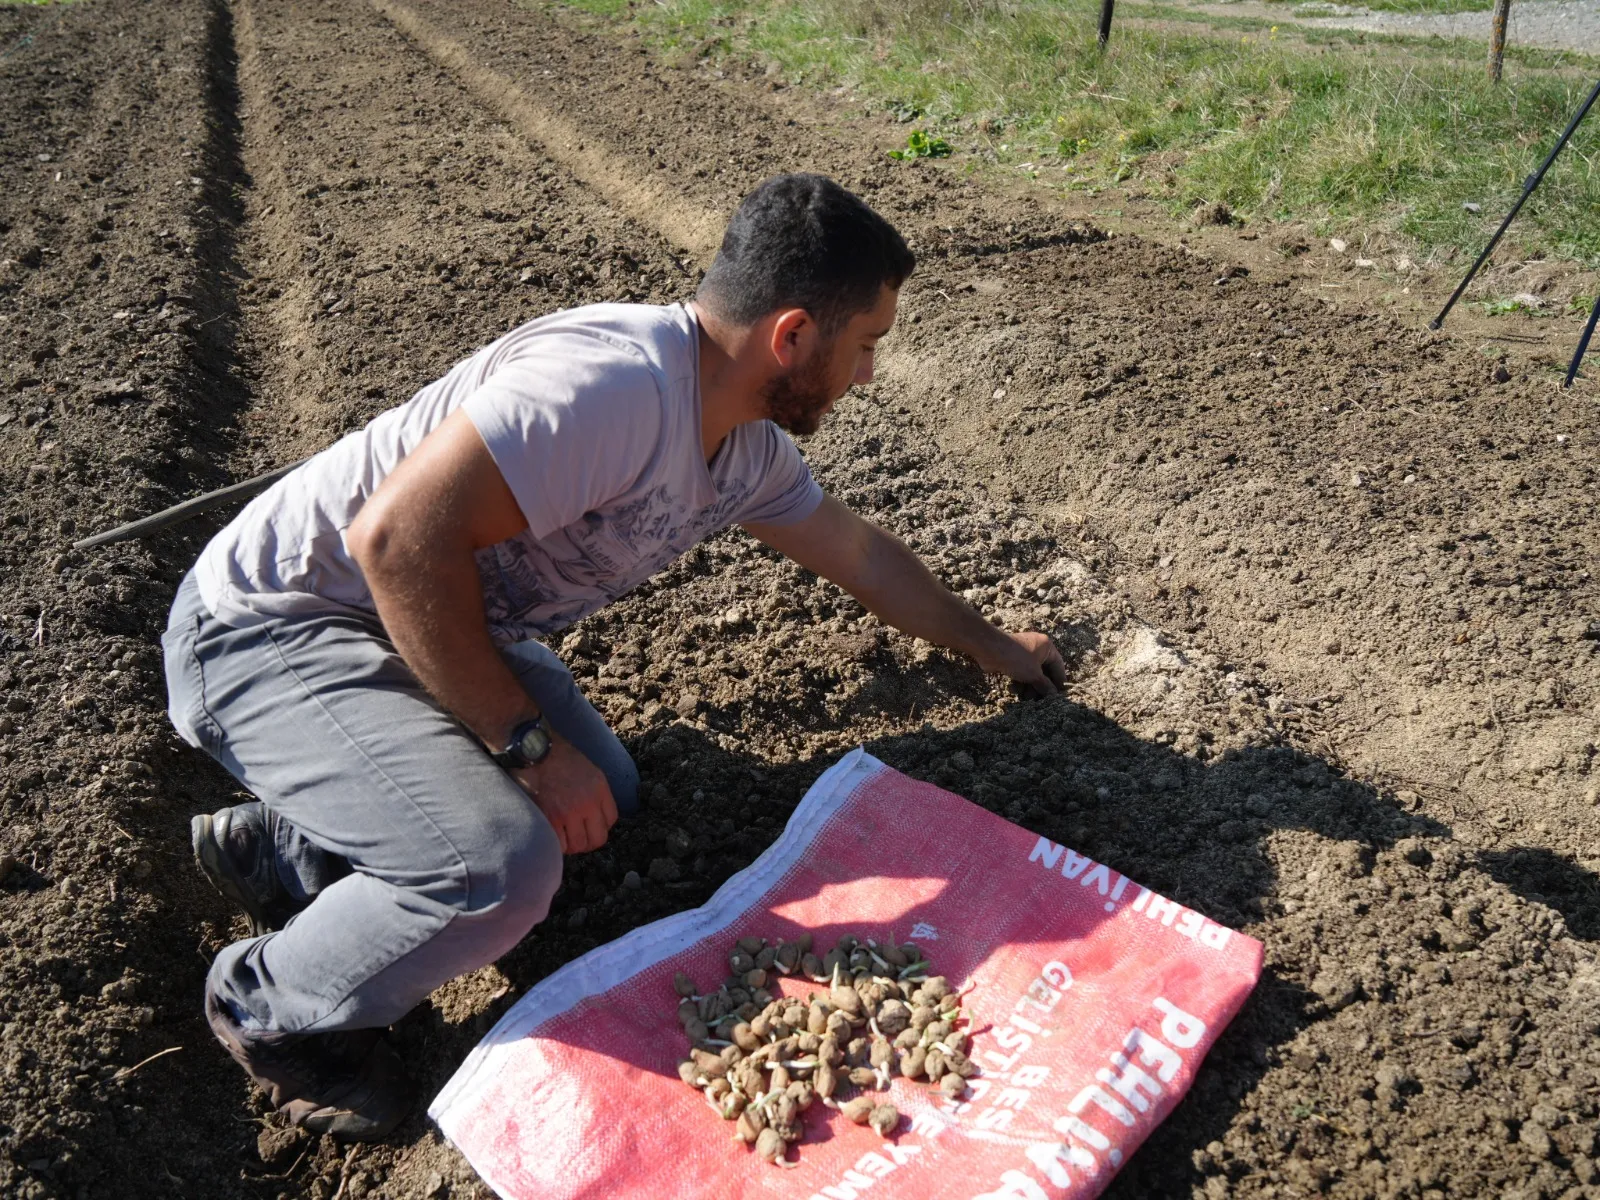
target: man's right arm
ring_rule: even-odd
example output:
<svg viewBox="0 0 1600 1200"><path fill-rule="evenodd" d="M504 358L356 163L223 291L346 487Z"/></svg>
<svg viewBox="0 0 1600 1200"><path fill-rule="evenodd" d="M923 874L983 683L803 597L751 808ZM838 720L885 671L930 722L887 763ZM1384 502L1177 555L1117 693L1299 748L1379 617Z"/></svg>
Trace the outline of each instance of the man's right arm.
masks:
<svg viewBox="0 0 1600 1200"><path fill-rule="evenodd" d="M492 748L504 747L516 725L537 715L537 708L499 654L488 632L475 553L527 529L527 521L472 421L459 409L420 443L382 482L345 533L346 546L361 568L381 618L399 653L431 694ZM557 737L545 762L516 775L554 825L566 851L577 852L601 845L617 811L602 773L568 743Z"/></svg>

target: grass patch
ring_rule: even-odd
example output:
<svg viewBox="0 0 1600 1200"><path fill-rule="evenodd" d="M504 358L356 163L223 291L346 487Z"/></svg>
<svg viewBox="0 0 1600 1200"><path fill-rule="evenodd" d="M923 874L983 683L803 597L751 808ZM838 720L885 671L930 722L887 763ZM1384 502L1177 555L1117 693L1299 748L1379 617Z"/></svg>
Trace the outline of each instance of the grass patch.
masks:
<svg viewBox="0 0 1600 1200"><path fill-rule="evenodd" d="M1498 298L1482 303L1481 308L1487 316L1499 316L1511 314L1537 315L1546 315L1544 308L1535 298L1517 296Z"/></svg>
<svg viewBox="0 0 1600 1200"><path fill-rule="evenodd" d="M1030 167L1040 178L1062 188L1092 191L1114 183L1179 210L1219 201L1247 217L1308 220L1325 232L1356 226L1392 230L1427 256L1480 246L1592 84L1593 58L1511 47L1501 87L1486 83L1480 44L1439 39L1402 39L1233 18L1217 19L1162 4L1124 3L1107 54L1096 50L1096 0L590 0L568 4L614 23L629 22L659 48L753 56L777 63L792 82L850 87L875 107L916 117L918 128L950 142L959 156ZM1600 124L1587 124L1512 227L1523 253L1600 263L1600 225L1588 217L1600 207Z"/></svg>

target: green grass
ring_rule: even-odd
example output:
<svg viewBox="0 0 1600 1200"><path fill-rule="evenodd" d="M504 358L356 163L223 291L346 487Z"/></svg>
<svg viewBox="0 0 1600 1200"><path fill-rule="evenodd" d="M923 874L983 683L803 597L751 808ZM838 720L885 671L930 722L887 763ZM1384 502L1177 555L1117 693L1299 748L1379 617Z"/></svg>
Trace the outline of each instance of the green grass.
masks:
<svg viewBox="0 0 1600 1200"><path fill-rule="evenodd" d="M1482 303L1482 310L1489 316L1498 316L1510 314L1542 315L1542 306L1530 303L1518 297L1502 297Z"/></svg>
<svg viewBox="0 0 1600 1200"><path fill-rule="evenodd" d="M1102 56L1095 46L1095 0L592 0L569 3L613 24L630 22L660 49L750 56L776 62L791 81L818 86L848 85L871 106L892 111L953 144L959 169L987 161L1028 168L1051 186L1092 192L1113 184L1164 202L1175 211L1220 200L1245 217L1308 220L1324 232L1379 228L1397 233L1424 257L1480 246L1591 85L1595 59L1511 47L1501 87L1485 82L1482 44L1430 39L1399 39L1241 18L1214 18L1162 4L1120 4L1110 49ZM1599 121L1580 131L1512 229L1522 253L1600 263Z"/></svg>

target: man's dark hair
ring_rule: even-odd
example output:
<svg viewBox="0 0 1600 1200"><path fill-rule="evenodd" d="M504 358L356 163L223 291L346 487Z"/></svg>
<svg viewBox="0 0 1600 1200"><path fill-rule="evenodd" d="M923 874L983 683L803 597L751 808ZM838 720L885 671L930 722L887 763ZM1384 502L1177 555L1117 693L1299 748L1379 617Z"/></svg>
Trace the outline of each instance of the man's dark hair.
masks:
<svg viewBox="0 0 1600 1200"><path fill-rule="evenodd" d="M824 176L797 172L768 179L745 198L729 224L718 253L697 291L697 298L718 316L747 327L778 308L803 307L816 321L824 337L832 338L854 315L873 309L885 284L897 290L914 269L915 257L899 233L858 197Z"/></svg>

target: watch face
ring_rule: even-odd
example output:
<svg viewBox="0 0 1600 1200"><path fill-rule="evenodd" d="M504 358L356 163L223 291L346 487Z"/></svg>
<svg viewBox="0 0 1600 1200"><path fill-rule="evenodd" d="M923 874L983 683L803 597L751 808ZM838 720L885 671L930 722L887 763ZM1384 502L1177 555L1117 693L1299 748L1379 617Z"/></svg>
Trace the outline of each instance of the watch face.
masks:
<svg viewBox="0 0 1600 1200"><path fill-rule="evenodd" d="M539 726L535 726L526 730L518 741L518 749L528 761L536 761L544 757L550 747L550 738L545 729Z"/></svg>

